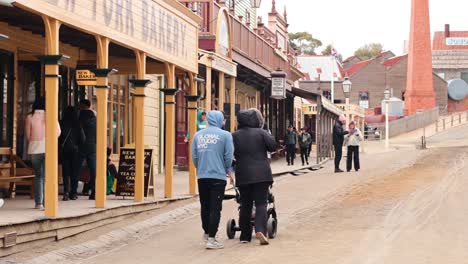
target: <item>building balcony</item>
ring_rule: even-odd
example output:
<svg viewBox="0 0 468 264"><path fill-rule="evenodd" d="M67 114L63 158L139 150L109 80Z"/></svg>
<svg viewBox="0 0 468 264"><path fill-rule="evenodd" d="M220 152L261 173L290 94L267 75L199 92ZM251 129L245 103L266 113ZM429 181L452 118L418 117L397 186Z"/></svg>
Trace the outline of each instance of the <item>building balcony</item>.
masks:
<svg viewBox="0 0 468 264"><path fill-rule="evenodd" d="M284 70L288 75L288 79L293 80L297 80L302 77L301 71L296 67L297 63L295 57L295 51L290 47L283 51L276 48L276 39L267 28L253 30L242 21L230 14L229 18L231 26L231 40L233 53L244 57L262 67L267 71L272 71L278 69ZM218 20L218 16L221 6L216 1L210 0L199 1L193 0L178 0L180 2L203 18L203 20L199 26L199 47L205 50L214 51L216 44L216 35Z"/></svg>

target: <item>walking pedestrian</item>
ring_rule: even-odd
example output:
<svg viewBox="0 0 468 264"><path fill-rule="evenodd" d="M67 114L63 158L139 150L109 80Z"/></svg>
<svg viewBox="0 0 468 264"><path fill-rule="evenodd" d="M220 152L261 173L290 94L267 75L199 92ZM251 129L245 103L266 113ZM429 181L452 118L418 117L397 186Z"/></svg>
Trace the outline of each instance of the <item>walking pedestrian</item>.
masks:
<svg viewBox="0 0 468 264"><path fill-rule="evenodd" d="M197 132L201 130L206 128L207 127L206 118L206 112L202 111L203 110L198 110L197 115ZM188 131L184 140L185 143L188 143L190 139L190 134Z"/></svg>
<svg viewBox="0 0 468 264"><path fill-rule="evenodd" d="M211 111L207 113L208 127L197 132L194 136L192 144L192 159L197 170L199 194L201 207L201 217L205 240L207 249L220 249L224 247L221 243L216 240L216 236L218 229L221 215L222 205L226 185L227 171L232 165L233 161L234 149L232 135L228 132L221 129L225 121L223 114L219 111Z"/></svg>
<svg viewBox="0 0 468 264"><path fill-rule="evenodd" d="M364 140L364 138L360 130L356 127L354 122L350 122L349 127L349 134L345 136L345 144L347 147L347 172L351 172L353 159L354 157L354 167L355 171L359 171L360 167L359 152L360 141Z"/></svg>
<svg viewBox="0 0 468 264"><path fill-rule="evenodd" d="M309 154L309 147L312 141L312 139L311 135L307 132L306 133L305 128L302 128L299 137L299 141L301 156L302 166L306 165L305 164L309 165L309 160L308 162Z"/></svg>
<svg viewBox="0 0 468 264"><path fill-rule="evenodd" d="M257 109L241 110L237 116L239 130L236 131L233 135L235 149L234 154L236 161L236 168L235 172L236 180L236 185L239 189L241 206L239 219L241 231L240 242L245 243L251 242L252 236L252 226L251 221L253 204L255 203L255 228L256 236L262 245L268 245L269 242L266 236L268 215L267 214L268 195L270 186L273 182L272 172L268 158L267 153L275 151L276 145L275 138L262 129L264 121L261 113Z"/></svg>
<svg viewBox="0 0 468 264"><path fill-rule="evenodd" d="M314 137L312 137L313 134L310 128L308 128L307 131L311 136L311 141L309 145L308 152L308 158L310 158L310 154L311 152L314 139Z"/></svg>
<svg viewBox="0 0 468 264"><path fill-rule="evenodd" d="M340 164L342 156L342 151L344 140L344 136L348 134L349 132L344 129L343 126L346 125L346 120L344 115L340 115L338 120L336 120L333 130L333 143L335 151L335 173L340 173L344 171L340 169Z"/></svg>
<svg viewBox="0 0 468 264"><path fill-rule="evenodd" d="M62 170L64 190L63 201L74 200L78 199L77 193L79 176L81 165L81 157L79 149L79 146L85 142L85 134L79 123L78 114L72 106L66 108L60 124L63 132L59 138L59 152L62 165Z"/></svg>
<svg viewBox="0 0 468 264"><path fill-rule="evenodd" d="M111 158L112 150L109 146L107 149L107 175L106 182L107 184L106 189L106 193L107 195L114 194L114 185L118 175L118 173L117 169L115 165L112 161Z"/></svg>
<svg viewBox="0 0 468 264"><path fill-rule="evenodd" d="M85 142L80 146L81 164L86 160L87 165L90 173L90 177L89 188L91 192L89 197L90 201L95 199L95 190L96 168L96 126L97 124L95 111L91 110L91 104L89 100L83 100L80 104L80 112L79 121L85 135Z"/></svg>
<svg viewBox="0 0 468 264"><path fill-rule="evenodd" d="M291 124L288 128L288 130L285 137L284 143L286 146L287 155L286 159L287 159L288 166L293 165L294 165L295 153L296 146L297 142L297 136L296 131L295 133L293 127Z"/></svg>
<svg viewBox="0 0 468 264"><path fill-rule="evenodd" d="M44 98L38 98L33 104L32 113L26 117L25 128L25 134L28 141L28 153L31 157L32 166L35 172L34 184L35 192L35 209L44 209L44 178L45 156L46 136L45 103ZM58 134L60 137L60 126L58 126Z"/></svg>

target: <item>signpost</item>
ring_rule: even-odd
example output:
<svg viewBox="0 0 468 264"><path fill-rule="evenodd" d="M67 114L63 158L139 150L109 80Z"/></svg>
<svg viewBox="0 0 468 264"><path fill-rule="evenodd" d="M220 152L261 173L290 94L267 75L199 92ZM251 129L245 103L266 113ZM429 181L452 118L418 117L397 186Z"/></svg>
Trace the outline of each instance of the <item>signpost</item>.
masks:
<svg viewBox="0 0 468 264"><path fill-rule="evenodd" d="M134 147L130 148L122 148L120 151L119 165L119 169L117 179L116 196L134 196L135 188L134 190L135 172L135 148ZM154 196L154 187L153 170L152 166L153 162L153 150L147 148L145 149L144 168L144 192L146 197L149 196L148 190L152 188Z"/></svg>

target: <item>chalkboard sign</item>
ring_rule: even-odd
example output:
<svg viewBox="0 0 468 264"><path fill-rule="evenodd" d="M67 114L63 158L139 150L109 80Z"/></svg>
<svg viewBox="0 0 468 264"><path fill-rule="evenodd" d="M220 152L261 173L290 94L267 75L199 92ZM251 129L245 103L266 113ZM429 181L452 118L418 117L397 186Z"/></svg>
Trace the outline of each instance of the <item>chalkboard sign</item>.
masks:
<svg viewBox="0 0 468 264"><path fill-rule="evenodd" d="M135 183L135 148L122 148L120 151L119 168L118 172L117 181L116 196L134 196L135 191L134 187ZM146 197L148 193L148 188L150 177L152 174L152 149L145 149L144 168L144 192Z"/></svg>

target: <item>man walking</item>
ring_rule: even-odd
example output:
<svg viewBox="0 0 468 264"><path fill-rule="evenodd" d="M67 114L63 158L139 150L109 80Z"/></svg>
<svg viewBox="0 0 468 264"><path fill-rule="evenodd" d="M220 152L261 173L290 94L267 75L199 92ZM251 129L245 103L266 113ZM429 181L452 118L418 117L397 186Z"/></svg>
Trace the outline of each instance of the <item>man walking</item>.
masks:
<svg viewBox="0 0 468 264"><path fill-rule="evenodd" d="M288 128L288 129L287 133L285 137L284 144L286 145L287 157L288 166L293 165L294 165L295 153L295 149L297 142L297 136L296 131L295 133L293 127L291 124Z"/></svg>
<svg viewBox="0 0 468 264"><path fill-rule="evenodd" d="M344 171L340 169L340 164L342 157L342 151L344 140L344 136L348 134L349 132L344 129L343 126L346 125L346 120L344 116L345 115L340 115L339 119L336 122L333 129L333 143L335 151L335 173L340 173Z"/></svg>
<svg viewBox="0 0 468 264"><path fill-rule="evenodd" d="M85 142L79 146L82 159L80 160L82 165L82 161L86 160L90 173L90 178L89 187L91 191L89 198L91 200L95 200L95 190L96 168L96 127L97 123L95 111L91 110L91 104L89 100L84 100L80 102L80 112L79 121L85 135Z"/></svg>
<svg viewBox="0 0 468 264"><path fill-rule="evenodd" d="M310 146L312 142L312 138L310 134L304 130L306 129L304 128L301 129L301 133L299 136L299 142L301 155L302 165L303 167L305 164L309 165L309 160L308 162L309 154L309 146Z"/></svg>
<svg viewBox="0 0 468 264"><path fill-rule="evenodd" d="M232 136L229 132L222 130L224 122L224 115L219 111L211 111L207 113L208 127L196 133L191 147L192 151L192 159L197 170L199 194L201 207L201 217L205 240L207 249L220 249L225 247L215 239L218 229L221 215L222 205L226 184L227 170L232 166L234 151L233 140Z"/></svg>

